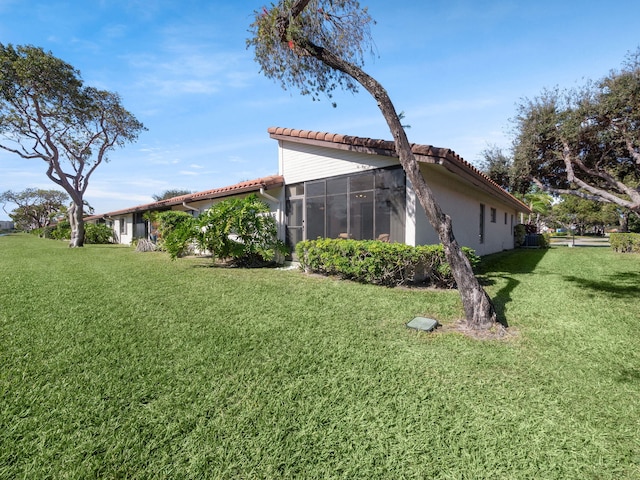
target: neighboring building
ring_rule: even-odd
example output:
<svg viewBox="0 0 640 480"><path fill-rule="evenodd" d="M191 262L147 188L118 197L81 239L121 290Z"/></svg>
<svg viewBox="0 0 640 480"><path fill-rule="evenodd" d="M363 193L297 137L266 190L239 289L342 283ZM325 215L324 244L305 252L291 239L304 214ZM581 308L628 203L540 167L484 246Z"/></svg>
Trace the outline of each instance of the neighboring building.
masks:
<svg viewBox="0 0 640 480"><path fill-rule="evenodd" d="M13 230L14 228L14 222L12 221L0 221L0 231L4 231Z"/></svg>
<svg viewBox="0 0 640 480"><path fill-rule="evenodd" d="M278 141L278 175L241 183L228 187L200 192L89 218L95 221L101 218L113 222L114 231L120 243L129 243L134 237L146 237L149 231L141 216L147 211L173 209L192 211L195 215L224 198L256 192L269 203L279 224L279 236L293 248L298 241L320 237L366 239L377 239L414 245L439 243L439 239L418 202L395 153L394 142L334 134L272 127L268 131L271 137ZM514 248L513 229L521 213L529 213L528 207L505 191L474 167L450 150L414 144L413 150L422 172L444 212L451 216L457 243L473 248L480 256Z"/></svg>

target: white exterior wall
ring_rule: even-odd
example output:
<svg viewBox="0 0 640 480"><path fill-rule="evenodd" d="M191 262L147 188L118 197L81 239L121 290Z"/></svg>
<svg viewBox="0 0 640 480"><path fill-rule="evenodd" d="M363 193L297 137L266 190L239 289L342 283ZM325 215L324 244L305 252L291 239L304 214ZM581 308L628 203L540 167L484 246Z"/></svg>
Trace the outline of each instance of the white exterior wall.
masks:
<svg viewBox="0 0 640 480"><path fill-rule="evenodd" d="M279 140L279 170L285 181L285 185L340 175L355 173L359 171L369 170L398 165L397 158L372 155L305 144L287 142Z"/></svg>
<svg viewBox="0 0 640 480"><path fill-rule="evenodd" d="M109 219L113 222L112 227L114 234L114 238L117 239L117 243L126 245L130 244L133 239L133 214L128 214L124 215L115 216ZM123 222L126 226L126 229L125 233L121 233Z"/></svg>
<svg viewBox="0 0 640 480"><path fill-rule="evenodd" d="M421 169L433 191L436 200L444 212L452 218L453 228L456 239L461 246L466 246L474 249L479 256L514 248L511 220L513 214L514 226L517 220L516 210L499 201L496 197L490 195L461 181L438 165L422 165ZM436 233L431 226L422 207L418 204L415 220L416 224L416 231L415 244L427 244L440 243ZM485 204L484 235L484 242L480 244L480 204ZM496 223L491 222L491 208L496 208ZM504 222L504 213L507 213L507 223Z"/></svg>

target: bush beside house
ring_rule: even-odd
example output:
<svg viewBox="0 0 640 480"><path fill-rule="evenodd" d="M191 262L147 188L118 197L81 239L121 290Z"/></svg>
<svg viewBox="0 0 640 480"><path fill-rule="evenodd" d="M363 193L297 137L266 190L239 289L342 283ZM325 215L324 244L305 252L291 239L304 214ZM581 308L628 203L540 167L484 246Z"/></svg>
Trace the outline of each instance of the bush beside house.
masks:
<svg viewBox="0 0 640 480"><path fill-rule="evenodd" d="M269 206L255 195L254 193L244 198L234 198L225 200L215 204L196 219L181 221L165 235L164 247L173 259L183 255L191 246L196 245L199 251L209 253L214 261L219 260L225 261L237 266L250 267L259 267L282 262L287 251L283 243L277 237L277 224L270 212Z"/></svg>
<svg viewBox="0 0 640 480"><path fill-rule="evenodd" d="M359 282L390 286L420 284L446 288L453 288L455 284L450 268L446 260L442 245L425 245L415 247L399 243L388 243L375 240L320 239L299 242L295 248L302 269L308 272L334 276ZM474 267L480 259L470 248L462 248Z"/></svg>

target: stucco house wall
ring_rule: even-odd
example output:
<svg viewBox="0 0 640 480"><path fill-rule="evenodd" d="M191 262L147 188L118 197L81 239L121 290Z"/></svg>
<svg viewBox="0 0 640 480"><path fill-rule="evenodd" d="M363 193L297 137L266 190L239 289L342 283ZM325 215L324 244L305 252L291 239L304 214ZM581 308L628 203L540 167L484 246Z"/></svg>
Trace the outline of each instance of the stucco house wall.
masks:
<svg viewBox="0 0 640 480"><path fill-rule="evenodd" d="M452 218L454 234L459 244L473 248L479 256L514 248L513 228L518 217L518 210L481 190L474 189L468 184L455 178L452 174L430 165L422 164L421 170L432 190L436 200L444 212ZM439 243L437 234L430 224L422 207L418 204L416 210L416 222L415 245ZM481 205L484 205L484 234L481 241L480 235L481 221L480 223ZM496 212L492 218L492 208ZM412 242L409 237L407 243Z"/></svg>
<svg viewBox="0 0 640 480"><path fill-rule="evenodd" d="M144 212L170 210L185 211L197 216L215 203L228 198L245 196L254 193L267 203L277 221L279 238L290 242L290 246L317 233L318 214L325 217L325 235L343 238L384 238L388 241L399 241L412 245L440 243L402 170L392 142L320 132L271 127L268 132L278 143L278 174L225 187L195 193L91 217L89 221L111 221L117 242L127 244L147 231L142 219ZM514 248L513 229L521 212L528 212L528 208L450 150L424 145L413 145L413 150L422 172L441 208L452 218L455 236L461 245L471 247L480 255ZM328 185L351 185L354 178L373 178L371 190L357 190L350 186L339 193L345 204L330 205ZM315 185L326 185L325 204L313 204L313 196L307 192ZM376 213L379 199L392 213ZM369 217L350 208L354 205L370 213ZM329 235L329 222L339 227ZM353 226L352 219L359 216L359 228ZM385 224L378 222L379 215L387 215ZM382 225L382 236L371 225ZM347 230L340 234L342 225L347 225ZM393 188L384 186L395 181ZM352 236L349 229L357 234Z"/></svg>

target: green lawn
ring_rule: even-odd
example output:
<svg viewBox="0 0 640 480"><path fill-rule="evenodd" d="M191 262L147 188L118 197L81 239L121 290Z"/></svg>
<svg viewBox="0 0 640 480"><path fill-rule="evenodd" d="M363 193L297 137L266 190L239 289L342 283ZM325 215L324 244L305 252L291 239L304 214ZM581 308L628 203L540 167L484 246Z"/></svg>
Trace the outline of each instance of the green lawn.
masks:
<svg viewBox="0 0 640 480"><path fill-rule="evenodd" d="M0 236L0 479L79 478L278 478L609 479L640 478L640 257L612 253L608 248L557 248L503 253L485 259L483 280L515 335L506 340L477 341L456 333L423 334L407 329L404 324L416 315L432 316L446 324L460 317L462 309L456 292L383 288L306 276L297 271L220 269L199 258L172 262L162 253L137 253L123 246L92 246L69 250L64 243L21 235Z"/></svg>

